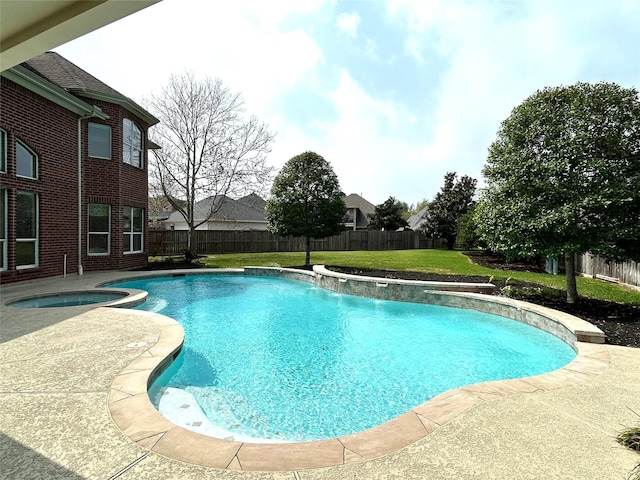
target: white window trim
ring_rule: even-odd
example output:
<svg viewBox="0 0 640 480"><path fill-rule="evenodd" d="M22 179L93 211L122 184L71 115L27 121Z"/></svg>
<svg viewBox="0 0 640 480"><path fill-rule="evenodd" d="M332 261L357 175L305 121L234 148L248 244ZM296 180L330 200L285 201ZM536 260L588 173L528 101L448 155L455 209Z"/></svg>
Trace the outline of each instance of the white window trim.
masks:
<svg viewBox="0 0 640 480"><path fill-rule="evenodd" d="M142 249L138 250L123 250L123 255L142 253L144 252L144 209L137 207L131 207L125 206L124 209L129 208L131 217L130 230L125 232L123 227L123 235L128 235L130 248L133 248L134 243L133 240L134 236L140 236L141 240L140 244ZM134 232L133 229L134 228L133 213L134 210L140 210L142 215L142 232ZM124 211L123 216L124 218Z"/></svg>
<svg viewBox="0 0 640 480"><path fill-rule="evenodd" d="M93 122L88 122L87 139L87 149L89 157L92 158L107 160L112 160L112 141L111 143L112 137L111 126L104 124L97 123ZM90 130L92 125L100 127L100 128L108 130L109 134L109 156L107 157L97 155L93 155L90 153L91 137Z"/></svg>
<svg viewBox="0 0 640 480"><path fill-rule="evenodd" d="M7 148L8 142L7 138L8 136L7 132L3 129L0 128L0 141L3 145L0 145L0 156L1 154L0 163L0 173L7 173L8 150Z"/></svg>
<svg viewBox="0 0 640 480"><path fill-rule="evenodd" d="M3 202L4 210L0 214L0 220L4 225L4 237L0 237L0 254L2 257L2 266L0 266L0 271L6 271L8 268L7 243L8 218L7 193L7 189L3 188L0 188L0 194L3 198Z"/></svg>
<svg viewBox="0 0 640 480"><path fill-rule="evenodd" d="M130 165L136 168L143 169L144 167L144 145L143 130L133 121L127 118L123 119L123 130L122 134L123 142L123 163ZM128 148L130 154L128 158L133 159L133 152L139 149L132 143L130 144L125 141L126 136L126 129L130 128L132 131L135 127L140 133L140 142L139 151L140 165L134 165L131 160L127 161L125 160L124 153L125 147L129 147ZM133 135L130 136L133 138Z"/></svg>
<svg viewBox="0 0 640 480"><path fill-rule="evenodd" d="M38 155L24 142L16 138L16 150L17 148L17 144L19 144L33 156L33 167L35 176L32 177L28 176L20 175L17 173L18 169L17 161L17 151L15 152L16 168L16 177L21 178L25 178L34 180L38 180L38 166L39 168L38 161Z"/></svg>
<svg viewBox="0 0 640 480"><path fill-rule="evenodd" d="M28 193L33 194L36 200L35 209L35 228L36 238L25 238L15 239L16 243L34 243L35 247L35 252L34 259L35 263L26 265L16 265L16 270L20 270L33 268L37 268L39 265L39 193L23 190L18 190L17 194L22 191ZM17 262L17 253L16 255L16 264Z"/></svg>
<svg viewBox="0 0 640 480"><path fill-rule="evenodd" d="M95 202L87 205L87 256L109 256L111 251L111 204L100 204ZM109 230L106 232L94 232L89 229L89 206L94 204L97 205L107 205L109 208L109 222L108 220ZM107 251L103 253L91 253L89 250L89 240L91 235L104 235L107 234Z"/></svg>

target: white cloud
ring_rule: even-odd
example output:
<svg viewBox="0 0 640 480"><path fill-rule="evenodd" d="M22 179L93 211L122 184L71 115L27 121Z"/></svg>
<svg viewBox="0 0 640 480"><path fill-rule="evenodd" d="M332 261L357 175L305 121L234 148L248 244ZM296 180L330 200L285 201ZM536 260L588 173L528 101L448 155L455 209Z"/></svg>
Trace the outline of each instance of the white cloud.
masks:
<svg viewBox="0 0 640 480"><path fill-rule="evenodd" d="M355 11L351 13L340 13L336 19L336 25L339 30L344 33L348 35L349 37L354 38L357 36L359 24L360 24L361 18Z"/></svg>
<svg viewBox="0 0 640 480"><path fill-rule="evenodd" d="M611 5L601 5L586 10L576 3L532 1L517 3L519 11L505 14L503 4L486 2L472 3L412 0L392 0L389 5L389 15L392 20L400 23L408 30L404 50L419 63L427 63L427 58L438 57L445 60L447 66L442 70L434 93L437 105L433 114L433 123L437 126L432 138L425 144L425 156L435 163L446 165L446 169L478 178L486 157L487 148L493 140L501 121L507 117L512 109L536 90L548 85L569 84L579 80L597 81L603 78L583 78L586 63L593 58L593 48L603 41L593 36L593 30L603 19Z"/></svg>
<svg viewBox="0 0 640 480"><path fill-rule="evenodd" d="M60 48L59 52L108 84L136 100L158 90L171 74L188 68L198 76L220 77L230 89L243 93L248 113L254 113L278 133L270 161L277 167L304 150L315 150L332 163L346 193L359 192L375 204L392 195L410 203L436 194L446 170L478 177L499 125L522 100L543 86L602 80L617 81L625 86L640 85L640 72L635 45L640 44L640 33L633 19L640 18L640 1L612 0L605 2L522 0L511 2L448 0L389 0L384 4L390 28L363 30L381 20L353 1L351 11L336 15L337 1L300 0L212 2L189 0L165 0L155 5ZM337 55L333 46L337 31L349 55ZM401 38L385 37L381 32L398 34Z"/></svg>
<svg viewBox="0 0 640 480"><path fill-rule="evenodd" d="M249 111L259 116L265 115L269 104L277 97L308 75L323 59L322 51L313 39L301 28L279 30L278 21L301 12L306 14L322 5L320 1L306 2L289 1L269 2L189 2L185 0L164 1L62 47L57 50L71 60L82 58L81 66L116 89L137 100L159 90L159 86L166 83L170 74L187 69L196 72L196 77L220 77L226 86L243 94ZM147 44L140 43L139 38L149 39ZM104 61L115 57L116 63Z"/></svg>
<svg viewBox="0 0 640 480"><path fill-rule="evenodd" d="M451 5L457 4L455 0L448 2L443 2L440 0L389 0L387 4L387 11L389 16L393 19L401 19L406 25L409 31L414 32L424 32L432 26L438 23L442 18L448 4Z"/></svg>
<svg viewBox="0 0 640 480"><path fill-rule="evenodd" d="M376 41L369 37L364 37L364 46L362 50L363 54L368 58L375 61L381 61L377 51L378 49Z"/></svg>
<svg viewBox="0 0 640 480"><path fill-rule="evenodd" d="M416 117L400 105L391 101L371 98L347 71L342 70L337 88L326 93L326 97L334 106L337 112L336 118L330 121L317 121L313 126L314 135L305 132L301 127L284 122L280 123L279 130L287 139L286 143L276 141L273 156L279 160L278 167L293 156L308 150L316 151L331 163L340 180L341 186L346 193L361 193L374 204L381 203L391 195L412 202L421 198L408 198L408 190L419 188L425 171L431 171L438 166L428 164L425 160L421 145L407 143L398 133L417 121Z"/></svg>

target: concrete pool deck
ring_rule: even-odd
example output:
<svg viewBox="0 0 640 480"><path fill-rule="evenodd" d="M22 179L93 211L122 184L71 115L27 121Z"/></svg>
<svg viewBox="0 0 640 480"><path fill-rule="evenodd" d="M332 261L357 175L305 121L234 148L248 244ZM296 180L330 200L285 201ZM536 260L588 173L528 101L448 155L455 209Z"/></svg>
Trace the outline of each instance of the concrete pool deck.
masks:
<svg viewBox="0 0 640 480"><path fill-rule="evenodd" d="M466 387L465 391L476 392L468 405L455 408L457 414L434 422L433 431L396 451L368 460L349 458L356 463L305 470L253 472L208 468L174 460L150 448L159 440L150 436L143 442L133 442L114 423L108 405L115 379L138 357L151 356L164 328L172 326L147 313L100 307L72 307L56 309L15 309L2 306L0 325L0 478L133 478L331 479L354 478L541 478L592 479L627 478L640 456L616 443L615 435L625 427L637 425L640 420L633 412L640 412L640 349L600 345L589 346L599 368L583 373L579 383L567 378L557 380L572 385L554 389L527 383L530 392L499 397L480 388ZM55 291L78 291L107 281L134 276L146 276L149 272L106 272L1 286L2 304L10 299ZM445 394L444 403L455 403L456 399ZM271 462L266 450L262 461Z"/></svg>

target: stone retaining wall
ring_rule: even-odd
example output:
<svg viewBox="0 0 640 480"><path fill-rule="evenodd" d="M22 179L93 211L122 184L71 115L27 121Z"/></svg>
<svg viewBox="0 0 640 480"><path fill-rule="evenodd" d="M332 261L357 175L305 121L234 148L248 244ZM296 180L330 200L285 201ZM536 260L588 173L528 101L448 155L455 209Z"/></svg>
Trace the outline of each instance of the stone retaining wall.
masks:
<svg viewBox="0 0 640 480"><path fill-rule="evenodd" d="M312 272L300 270L274 267L245 267L245 272L254 275L283 277L313 283L318 286L339 293L389 300L394 300L470 309L506 317L546 331L561 339L575 349L575 342L605 343L605 335L600 329L590 323L569 314L538 305L502 297L498 297L477 292L491 293L496 287L491 284L447 282L431 282L358 276L330 271L323 266L316 265Z"/></svg>

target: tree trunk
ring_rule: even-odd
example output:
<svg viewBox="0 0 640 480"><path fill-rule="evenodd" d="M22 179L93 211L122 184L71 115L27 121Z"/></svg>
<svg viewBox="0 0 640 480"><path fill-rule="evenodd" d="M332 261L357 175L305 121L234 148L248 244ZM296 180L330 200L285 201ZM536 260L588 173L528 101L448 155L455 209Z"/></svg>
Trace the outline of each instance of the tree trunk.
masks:
<svg viewBox="0 0 640 480"><path fill-rule="evenodd" d="M567 303L572 304L578 302L578 296L575 273L575 258L573 252L565 252L565 273L566 277L567 297Z"/></svg>
<svg viewBox="0 0 640 480"><path fill-rule="evenodd" d="M308 235L306 238L306 249L305 262L305 266L309 266L310 264L310 238Z"/></svg>
<svg viewBox="0 0 640 480"><path fill-rule="evenodd" d="M193 256L192 247L191 249L192 243L193 229L192 225L188 225L187 243L187 247L184 251L184 258L186 263L191 263L194 258Z"/></svg>
<svg viewBox="0 0 640 480"><path fill-rule="evenodd" d="M452 250L454 248L455 242L455 238L457 237L447 236L446 239L446 247L448 250Z"/></svg>

